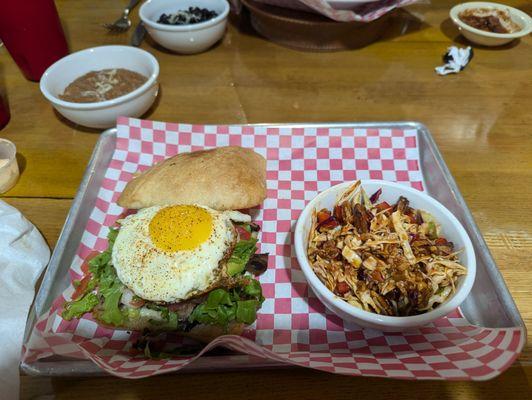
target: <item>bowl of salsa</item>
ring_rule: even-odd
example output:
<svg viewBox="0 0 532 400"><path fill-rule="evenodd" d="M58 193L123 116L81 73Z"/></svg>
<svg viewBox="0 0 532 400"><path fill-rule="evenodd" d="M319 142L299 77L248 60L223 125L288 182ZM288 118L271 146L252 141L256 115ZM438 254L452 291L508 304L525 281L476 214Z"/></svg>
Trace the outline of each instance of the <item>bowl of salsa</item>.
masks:
<svg viewBox="0 0 532 400"><path fill-rule="evenodd" d="M532 20L527 14L515 8L498 3L484 2L469 2L457 5L451 9L450 16L452 20L464 36L473 43L485 46L498 46L506 44L516 39L530 34L532 27Z"/></svg>

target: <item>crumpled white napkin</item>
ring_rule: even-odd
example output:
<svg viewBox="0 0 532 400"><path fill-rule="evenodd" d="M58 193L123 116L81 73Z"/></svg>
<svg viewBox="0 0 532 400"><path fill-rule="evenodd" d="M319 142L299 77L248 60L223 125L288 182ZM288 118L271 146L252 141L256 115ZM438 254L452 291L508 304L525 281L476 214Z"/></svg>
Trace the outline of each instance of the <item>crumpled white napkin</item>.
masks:
<svg viewBox="0 0 532 400"><path fill-rule="evenodd" d="M19 395L19 367L22 343L28 311L34 297L35 283L49 261L50 251L48 246L39 231L15 208L0 200L0 396L3 400L18 399Z"/></svg>
<svg viewBox="0 0 532 400"><path fill-rule="evenodd" d="M456 74L463 70L466 67L473 57L473 51L471 47L463 48L459 48L455 46L450 46L443 58L443 60L446 64L435 68L436 74L441 75Z"/></svg>

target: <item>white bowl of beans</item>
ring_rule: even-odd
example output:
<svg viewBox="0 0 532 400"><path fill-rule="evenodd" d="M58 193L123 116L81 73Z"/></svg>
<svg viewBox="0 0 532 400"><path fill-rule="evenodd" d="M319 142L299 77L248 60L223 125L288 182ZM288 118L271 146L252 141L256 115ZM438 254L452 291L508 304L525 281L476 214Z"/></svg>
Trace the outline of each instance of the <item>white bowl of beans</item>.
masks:
<svg viewBox="0 0 532 400"><path fill-rule="evenodd" d="M172 51L183 54L193 54L203 52L210 48L224 36L229 12L229 3L225 0L148 0L140 8L139 15L149 34L155 42ZM190 8L198 10L198 16L191 19ZM189 19L191 23L184 23L182 19Z"/></svg>
<svg viewBox="0 0 532 400"><path fill-rule="evenodd" d="M40 82L40 89L44 96L62 116L75 123L89 128L107 128L115 126L118 116L140 117L152 106L158 93L159 64L153 55L144 50L129 46L101 46L73 53L61 59L48 68L43 75Z"/></svg>
<svg viewBox="0 0 532 400"><path fill-rule="evenodd" d="M499 46L507 44L519 38L528 36L532 30L532 18L524 12L518 9L503 4L488 2L468 2L455 5L450 11L450 17L459 30L467 39L473 43L484 46Z"/></svg>

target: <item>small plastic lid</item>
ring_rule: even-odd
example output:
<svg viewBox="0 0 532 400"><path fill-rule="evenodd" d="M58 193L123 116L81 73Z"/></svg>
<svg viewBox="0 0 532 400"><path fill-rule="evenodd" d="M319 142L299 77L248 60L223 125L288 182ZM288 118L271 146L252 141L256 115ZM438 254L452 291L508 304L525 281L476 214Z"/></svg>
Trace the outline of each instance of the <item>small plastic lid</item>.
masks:
<svg viewBox="0 0 532 400"><path fill-rule="evenodd" d="M0 138L0 193L5 193L15 185L19 177L19 170L16 158L16 145L7 139Z"/></svg>

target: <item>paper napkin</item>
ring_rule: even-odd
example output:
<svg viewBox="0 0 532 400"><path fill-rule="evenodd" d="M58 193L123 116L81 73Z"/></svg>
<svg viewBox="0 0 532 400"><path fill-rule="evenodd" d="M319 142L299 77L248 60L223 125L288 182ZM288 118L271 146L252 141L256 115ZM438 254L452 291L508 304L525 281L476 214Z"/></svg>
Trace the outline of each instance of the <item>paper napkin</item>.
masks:
<svg viewBox="0 0 532 400"><path fill-rule="evenodd" d="M40 232L15 208L0 200L0 338L0 397L5 400L18 399L19 387L19 367L22 343L28 311L34 297L36 281L49 261L50 251Z"/></svg>

